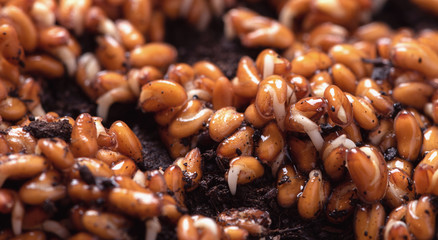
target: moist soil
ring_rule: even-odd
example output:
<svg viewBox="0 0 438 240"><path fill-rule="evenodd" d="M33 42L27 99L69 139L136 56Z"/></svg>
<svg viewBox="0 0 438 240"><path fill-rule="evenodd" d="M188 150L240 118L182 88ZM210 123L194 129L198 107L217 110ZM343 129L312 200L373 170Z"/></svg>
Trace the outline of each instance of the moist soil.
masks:
<svg viewBox="0 0 438 240"><path fill-rule="evenodd" d="M270 169L266 169L265 174L262 178L246 185L238 186L238 191L235 196L231 195L224 177L226 162L216 157L213 146L203 146L203 177L198 188L186 195L186 204L189 214L200 214L214 218L222 211L233 208L253 207L270 212L272 223L265 239L321 239L353 239L352 217L342 224L333 224L328 222L323 213L316 219L307 221L300 218L295 206L287 209L281 208L276 201L275 179L270 173ZM218 65L227 77L232 78L236 71L238 61L242 56L247 55L255 59L261 49L247 49L241 46L238 40L227 40L223 35L223 22L219 19L214 19L208 30L201 33L197 31L183 21L172 21L166 23L166 41L178 49L178 62L183 62L191 64L201 60L208 60ZM135 103L130 104L114 104L111 108L108 120L103 124L107 127L116 120L121 120L127 123L133 130L143 145L143 163L139 167L143 170L156 169L160 167L167 168L172 162L158 135L158 127L151 114L142 113ZM81 90L75 83L74 79L64 78L42 82L43 90L42 103L45 110L57 112L61 116L65 115L75 117L85 112L95 115L96 111L96 106ZM372 18L376 20L386 22L394 28L407 27L419 30L427 27L436 28L438 19L420 10L406 0L389 0L382 11ZM67 126L55 126L42 125L36 121L31 124L29 131L33 131L42 136L56 136L65 138L65 134L58 131L69 131ZM262 3L246 4L246 6L266 16L275 17L275 13L269 6ZM173 225L165 223L158 239L176 239L175 229ZM94 48L95 44L92 36L83 36L80 40L85 50ZM140 225L133 230L139 229L136 237L144 239L144 227Z"/></svg>

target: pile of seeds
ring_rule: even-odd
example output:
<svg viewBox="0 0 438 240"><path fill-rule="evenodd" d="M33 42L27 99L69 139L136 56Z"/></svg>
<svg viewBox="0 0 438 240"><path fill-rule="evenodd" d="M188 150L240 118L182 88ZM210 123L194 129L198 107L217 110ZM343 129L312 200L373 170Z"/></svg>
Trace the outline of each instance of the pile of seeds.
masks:
<svg viewBox="0 0 438 240"><path fill-rule="evenodd" d="M436 225L438 185L438 67L438 31L427 29L416 32L408 28L392 29L383 22L369 22L370 15L381 8L382 1L358 0L273 0L269 2L278 14L278 20L261 15L232 0L155 1L149 0L36 0L30 1L0 1L0 44L2 48L0 75L0 238L9 239L168 239L201 239L298 238L313 228L304 225L324 224L315 231L326 231L333 239L347 226L356 239L436 239ZM265 48L256 57L242 56L230 79L217 64L200 59L197 63L175 63L178 53L175 47L163 42L166 19L184 18L202 32L213 16L223 17L225 36L231 41L237 37L244 48ZM104 123L115 102L135 104L158 125L160 137L174 163L145 169L144 156L146 151L132 129L124 121L114 121L107 129ZM75 82L97 106L97 117L84 112L75 118L46 112L40 100L42 83L51 79ZM412 1L433 11L438 6L435 2ZM92 43L77 40L91 37L96 41ZM299 227L292 220L304 223Z"/></svg>

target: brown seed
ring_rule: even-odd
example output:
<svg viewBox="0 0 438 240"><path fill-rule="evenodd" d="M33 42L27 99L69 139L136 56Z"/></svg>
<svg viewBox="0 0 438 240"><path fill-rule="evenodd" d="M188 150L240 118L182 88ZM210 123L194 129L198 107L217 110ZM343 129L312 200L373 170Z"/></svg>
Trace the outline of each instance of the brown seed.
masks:
<svg viewBox="0 0 438 240"><path fill-rule="evenodd" d="M150 41L155 42L163 42L165 37L165 16L162 11L155 10L152 12L150 28L149 29L148 34Z"/></svg>
<svg viewBox="0 0 438 240"><path fill-rule="evenodd" d="M430 120L424 114L420 114L416 109L412 108L407 108L406 110L412 114L415 118L416 119L418 124L421 129L424 129L428 128L431 124Z"/></svg>
<svg viewBox="0 0 438 240"><path fill-rule="evenodd" d="M233 105L233 100L234 92L232 84L227 77L221 77L216 80L213 91L212 92L212 99L213 109L216 110Z"/></svg>
<svg viewBox="0 0 438 240"><path fill-rule="evenodd" d="M381 90L379 85L373 80L369 78L364 78L359 81L354 95L359 96L365 96L367 92L370 88L380 91Z"/></svg>
<svg viewBox="0 0 438 240"><path fill-rule="evenodd" d="M237 34L241 34L245 32L246 32L246 26L244 25L245 21L254 17L258 16L259 15L255 12L245 8L234 8L230 10L230 11L226 13L224 17L225 27L225 34L228 38L232 38Z"/></svg>
<svg viewBox="0 0 438 240"><path fill-rule="evenodd" d="M344 165L345 165L345 160L347 148L341 146L334 149L328 153L327 157L323 159L324 170L332 180L337 181L341 180L345 175L346 169Z"/></svg>
<svg viewBox="0 0 438 240"><path fill-rule="evenodd" d="M22 118L26 113L27 112L26 105L21 101L17 98L12 97L8 97L6 98L0 102L0 115L4 120L11 121L16 121Z"/></svg>
<svg viewBox="0 0 438 240"><path fill-rule="evenodd" d="M434 126L431 126L424 131L423 136L422 150L422 154L428 153L428 152L438 148L438 127Z"/></svg>
<svg viewBox="0 0 438 240"><path fill-rule="evenodd" d="M333 84L333 82L332 78L328 72L326 71L321 71L317 73L316 73L312 76L310 80L310 84L312 91L313 95L317 97L323 97L326 89L327 88L331 85Z"/></svg>
<svg viewBox="0 0 438 240"><path fill-rule="evenodd" d="M106 177L108 178L114 175L114 174L110 167L104 162L97 159L89 158L77 158L75 159L76 163L73 168L69 169L71 178L81 179L85 181L88 179L83 179L84 176L88 177L87 173L84 174L85 171L91 173L93 177Z"/></svg>
<svg viewBox="0 0 438 240"><path fill-rule="evenodd" d="M117 150L121 153L131 158L137 162L142 161L142 148L141 144L139 140L135 134L130 128L127 124L121 121L116 121L110 126L110 131L114 132L116 137L117 143Z"/></svg>
<svg viewBox="0 0 438 240"><path fill-rule="evenodd" d="M377 112L385 116L389 116L393 113L394 109L394 103L390 97L385 94L384 96L381 91L374 89L369 88L364 95L359 95L366 98L371 102L371 103Z"/></svg>
<svg viewBox="0 0 438 240"><path fill-rule="evenodd" d="M195 76L195 72L193 68L189 65L184 63L177 63L170 66L167 72L168 79L172 81L174 81L182 85L185 85L190 82L194 80Z"/></svg>
<svg viewBox="0 0 438 240"><path fill-rule="evenodd" d="M223 233L227 239L234 240L243 240L248 238L248 231L244 229L237 226L225 226L223 229L224 232Z"/></svg>
<svg viewBox="0 0 438 240"><path fill-rule="evenodd" d="M238 95L244 97L248 97L252 98L256 96L257 91L259 82L262 80L256 67L254 62L250 57L245 56L240 59L237 70L236 77L232 80L233 88L234 92Z"/></svg>
<svg viewBox="0 0 438 240"><path fill-rule="evenodd" d="M185 102L187 98L187 94L182 86L176 83L170 81L162 80L157 80L148 83L143 86L140 94L139 103L143 111L151 112L155 112L167 109L167 108L180 106Z"/></svg>
<svg viewBox="0 0 438 240"><path fill-rule="evenodd" d="M288 95L287 90L288 87L284 79L280 76L276 75L273 75L260 82L255 101L255 105L257 109L262 116L267 117L275 116L278 121L283 121L286 114L285 109L285 104L287 100Z"/></svg>
<svg viewBox="0 0 438 240"><path fill-rule="evenodd" d="M308 48L307 44L305 44L300 41L294 41L294 43L290 46L283 52L283 56L290 61L297 57L304 55L309 49Z"/></svg>
<svg viewBox="0 0 438 240"><path fill-rule="evenodd" d="M9 155L5 155L0 157L0 186L2 186L6 179L26 179L35 176L43 171L48 168L48 163L46 159L42 157L37 155L25 154L11 154Z"/></svg>
<svg viewBox="0 0 438 240"><path fill-rule="evenodd" d="M12 191L7 189L0 189L0 213L4 214L8 214L11 213L15 203L14 195Z"/></svg>
<svg viewBox="0 0 438 240"><path fill-rule="evenodd" d="M178 165L170 165L165 171L163 175L167 185L168 190L172 192L173 192L175 200L181 205L184 205L184 194L185 190L184 185L184 175L181 169Z"/></svg>
<svg viewBox="0 0 438 240"><path fill-rule="evenodd" d="M344 65L340 63L335 63L331 68L331 72L333 79L334 84L338 86L339 88L345 92L347 92L353 94L355 93L356 89L357 82L356 81L356 77L352 71Z"/></svg>
<svg viewBox="0 0 438 240"><path fill-rule="evenodd" d="M345 221L353 212L355 208L353 203L357 198L356 189L355 185L350 181L341 184L334 188L328 200L326 211L326 215L329 221L336 223L340 223Z"/></svg>
<svg viewBox="0 0 438 240"><path fill-rule="evenodd" d="M227 181L232 195L235 195L237 187L237 184L246 184L251 182L260 177L264 175L264 169L260 162L256 158L249 156L241 156L235 158L230 161L230 167L226 173L225 172L225 177Z"/></svg>
<svg viewBox="0 0 438 240"><path fill-rule="evenodd" d="M321 171L317 170L312 170L309 174L309 179L305 186L301 195L298 199L298 204L297 206L300 216L306 219L313 219L317 217L323 209L330 193L330 185L328 181L323 180Z"/></svg>
<svg viewBox="0 0 438 240"><path fill-rule="evenodd" d="M363 142L361 133L361 129L358 125L353 122L352 123L343 129L343 130L346 134L348 138L354 142L354 143Z"/></svg>
<svg viewBox="0 0 438 240"><path fill-rule="evenodd" d="M38 147L43 155L53 164L56 169L62 170L70 168L74 163L74 159L73 155L70 150L68 144L63 140L59 138L53 138L49 139L46 138L38 140Z"/></svg>
<svg viewBox="0 0 438 240"><path fill-rule="evenodd" d="M171 107L169 108L155 113L154 118L158 125L159 124L161 126L166 126L170 124L174 119L177 114L178 114L182 107L183 106L179 106L177 107Z"/></svg>
<svg viewBox="0 0 438 240"><path fill-rule="evenodd" d="M435 150L430 151L416 167L414 173L413 179L415 183L415 190L417 194L424 194L431 193L435 194L438 193L438 189L437 185L438 181L436 179L438 164L438 150L434 149Z"/></svg>
<svg viewBox="0 0 438 240"><path fill-rule="evenodd" d="M115 188L111 190L108 196L108 201L109 205L115 207L120 211L129 215L137 217L143 219L155 216L159 216L161 212L162 205L160 200L155 194L124 189L119 188Z"/></svg>
<svg viewBox="0 0 438 240"><path fill-rule="evenodd" d="M74 227L76 229L79 231L84 231L85 229L82 222L82 218L84 214L87 210L87 208L83 206L78 205L74 205L70 210L69 219Z"/></svg>
<svg viewBox="0 0 438 240"><path fill-rule="evenodd" d="M150 66L146 66L139 69L132 69L128 72L127 79L130 89L136 96L140 96L141 87L146 84L152 81L156 80L163 79L163 75L161 71L155 67Z"/></svg>
<svg viewBox="0 0 438 240"><path fill-rule="evenodd" d="M94 157L98 149L97 138L97 132L96 127L92 118L88 113L83 113L77 117L75 124L72 129L70 149L75 157Z"/></svg>
<svg viewBox="0 0 438 240"><path fill-rule="evenodd" d="M246 109L244 113L245 120L249 122L252 125L257 128L261 128L262 127L272 119L270 118L266 118L260 114L254 104L250 104Z"/></svg>
<svg viewBox="0 0 438 240"><path fill-rule="evenodd" d="M438 48L436 47L435 43L438 39L438 36L437 31L428 29L425 29L420 32L418 38L417 36L417 41L419 41L419 42L429 46L431 48L436 52L438 52ZM431 5L431 7L437 7L432 5ZM416 2L422 2L420 1L413 1Z"/></svg>
<svg viewBox="0 0 438 240"><path fill-rule="evenodd" d="M284 148L285 144L284 136L279 128L275 122L271 122L264 128L261 136L257 146L255 150L256 154L261 161L262 162L272 167L272 168L276 167L278 168L279 163L274 163L277 161L277 157L281 154ZM279 161L283 162L283 158Z"/></svg>
<svg viewBox="0 0 438 240"><path fill-rule="evenodd" d="M233 133L242 123L244 118L243 114L239 113L232 107L226 107L220 109L213 114L210 120L209 125L209 131L210 137L214 140L218 142L222 141L223 139Z"/></svg>
<svg viewBox="0 0 438 240"><path fill-rule="evenodd" d="M112 213L99 212L95 210L87 210L82 217L82 222L85 229L90 232L98 236L103 239L124 239L129 237L127 232L124 229L128 227L128 220L124 217L120 215Z"/></svg>
<svg viewBox="0 0 438 240"><path fill-rule="evenodd" d="M135 163L132 159L126 158L128 159L123 159L117 162L115 162L111 169L114 173L115 176L125 176L132 177L135 173L137 171L137 167Z"/></svg>
<svg viewBox="0 0 438 240"><path fill-rule="evenodd" d="M98 46L96 50L96 56L101 64L105 69L112 70L125 71L126 65L127 60L125 56L125 50L122 45L111 36L106 36L102 37L98 37L97 40Z"/></svg>
<svg viewBox="0 0 438 240"><path fill-rule="evenodd" d="M299 121L297 114L301 115L306 118L314 122L319 120L323 114L325 114L327 110L327 103L325 99L320 97L307 97L309 98L304 98L299 101L291 106L289 108L286 116L285 123L286 130L290 131L299 132L306 132L305 129L309 127L303 125L303 121Z"/></svg>
<svg viewBox="0 0 438 240"><path fill-rule="evenodd" d="M274 51L270 49L266 49L261 52L260 53L257 57L256 62L256 66L262 78L259 80L263 80L268 77L272 75L276 75L283 76L290 72L290 62L286 59L282 57L277 53Z"/></svg>
<svg viewBox="0 0 438 240"><path fill-rule="evenodd" d="M438 62L438 55L428 46L422 43L414 41L407 41L405 42L396 43L391 50L390 54L391 56L391 62L397 67L418 71L424 75L428 78L436 78L438 75L438 71L434 67Z"/></svg>
<svg viewBox="0 0 438 240"><path fill-rule="evenodd" d="M16 26L17 34L19 41L23 47L27 52L32 52L35 48L37 46L38 38L37 30L34 24L29 15L25 13L22 9L12 5L8 5L3 7L1 13L2 16L10 19L12 23Z"/></svg>
<svg viewBox="0 0 438 240"><path fill-rule="evenodd" d="M289 86L294 89L294 93L296 97L296 100L299 100L305 97L309 96L311 88L308 80L302 76L294 74L288 74L285 79Z"/></svg>
<svg viewBox="0 0 438 240"><path fill-rule="evenodd" d="M409 177L412 177L413 169L414 169L412 163L406 160L401 158L396 157L392 160L387 162L388 171L389 170L397 168L403 171L408 174Z"/></svg>
<svg viewBox="0 0 438 240"><path fill-rule="evenodd" d="M405 110L399 112L394 121L394 129L397 140L397 149L400 156L408 160L416 160L421 148L422 140L422 133L414 116Z"/></svg>
<svg viewBox="0 0 438 240"><path fill-rule="evenodd" d="M151 191L159 193L165 193L167 190L167 185L163 175L159 170L153 170L147 172L147 178L148 182L147 186Z"/></svg>
<svg viewBox="0 0 438 240"><path fill-rule="evenodd" d="M208 78L214 81L218 80L220 77L224 77L225 76L218 66L217 67L214 63L207 61L198 61L200 62L196 62L193 66L193 69L195 73L195 75L200 77L203 76Z"/></svg>
<svg viewBox="0 0 438 240"><path fill-rule="evenodd" d="M288 140L288 144L291 156L298 169L304 173L308 173L312 170L316 168L318 156L315 147L310 140L302 140L298 138L294 137L290 137Z"/></svg>
<svg viewBox="0 0 438 240"><path fill-rule="evenodd" d="M213 113L213 110L204 107L202 101L194 99L187 102L182 108L173 121L169 124L169 133L173 136L179 138L183 138L188 137L196 133L203 128L206 124L208 120Z"/></svg>
<svg viewBox="0 0 438 240"><path fill-rule="evenodd" d="M296 58L292 60L291 65L291 72L296 74L301 75L306 78L308 78L312 76L317 70L324 70L328 68L332 65L332 61L329 56L322 52L313 50L314 51L310 51L304 55Z"/></svg>
<svg viewBox="0 0 438 240"><path fill-rule="evenodd" d="M367 101L364 98L360 97L356 97L348 93L345 94L349 101L352 105L352 109L354 118L360 127L367 130L372 130L376 128L379 124L379 120L378 120L373 106Z"/></svg>
<svg viewBox="0 0 438 240"><path fill-rule="evenodd" d="M37 116L41 116L45 115L45 111L42 108L40 101L40 97L39 95L41 91L41 87L39 83L32 78L30 77L25 79L22 83L18 92L19 96L20 99L24 102L27 107L32 113L33 115Z"/></svg>
<svg viewBox="0 0 438 240"><path fill-rule="evenodd" d="M128 158L128 157L116 151L105 149L99 149L96 154L96 159L97 159L105 163L110 166L112 165L116 162L123 159Z"/></svg>
<svg viewBox="0 0 438 240"><path fill-rule="evenodd" d="M329 54L334 60L336 63L340 63L344 65L350 69L355 75L358 79L362 78L366 76L366 70L365 65L362 61L362 58L366 58L365 54L361 51L357 49L353 46L349 44L339 44L334 46L330 49Z"/></svg>
<svg viewBox="0 0 438 240"><path fill-rule="evenodd" d="M22 185L19 191L20 198L24 203L32 205L38 205L42 204L46 201L56 201L61 199L66 196L66 188L61 182L61 174L55 170L49 170L49 171L42 173L38 176Z"/></svg>
<svg viewBox="0 0 438 240"><path fill-rule="evenodd" d="M410 233L406 224L402 221L389 220L385 226L384 237L384 239L391 239L398 240L398 239L402 240L402 239L406 240L410 240L412 239Z"/></svg>
<svg viewBox="0 0 438 240"><path fill-rule="evenodd" d="M143 45L145 43L145 39L141 33L131 22L127 20L120 19L115 22L115 23L118 33L120 36L121 42L124 47L128 50L131 50L137 46Z"/></svg>
<svg viewBox="0 0 438 240"><path fill-rule="evenodd" d="M405 105L414 107L417 109L422 109L423 107L428 101L430 97L433 93L433 87L425 83L421 82L408 82L406 83L402 83L396 86L393 90L392 95L395 100Z"/></svg>
<svg viewBox="0 0 438 240"><path fill-rule="evenodd" d="M220 143L216 150L217 155L222 158L227 158L229 159L240 156L251 156L253 152L253 139L254 129L248 126L241 128Z"/></svg>
<svg viewBox="0 0 438 240"><path fill-rule="evenodd" d="M117 176L113 177L113 178L116 183L117 183L118 187L123 189L141 192L146 193L151 193L150 189L148 189L138 183L132 177L128 176Z"/></svg>
<svg viewBox="0 0 438 240"><path fill-rule="evenodd" d="M39 206L32 206L27 209L25 214L23 218L23 223L22 225L23 229L27 229L38 228L38 226L41 226L44 222L50 218L50 215L45 211L44 211L43 207Z"/></svg>
<svg viewBox="0 0 438 240"><path fill-rule="evenodd" d="M146 66L151 66L159 68L164 68L168 66L175 61L177 56L177 52L175 48L169 44L161 43L149 43L144 45L136 47L130 51L130 57L129 61L132 67L140 68Z"/></svg>
<svg viewBox="0 0 438 240"><path fill-rule="evenodd" d="M390 54L391 44L392 43L390 38L384 37L386 38L381 38L376 41L377 54L383 59L388 59L390 58Z"/></svg>
<svg viewBox="0 0 438 240"><path fill-rule="evenodd" d="M151 18L152 10L152 2L149 0L129 0L124 2L123 7L123 13L126 19L134 25L138 30L144 34L146 33L149 27Z"/></svg>
<svg viewBox="0 0 438 240"><path fill-rule="evenodd" d="M332 121L341 126L346 126L350 124L353 119L353 109L352 105L346 96L341 89L334 85L331 85L326 88L324 92L324 96L327 100L329 111L328 109L328 114Z"/></svg>
<svg viewBox="0 0 438 240"><path fill-rule="evenodd" d="M345 42L348 36L348 31L344 27L328 22L327 23L323 23L316 27L310 32L308 37L307 42L309 46L315 48L319 48L326 52L333 46L337 44L340 44Z"/></svg>
<svg viewBox="0 0 438 240"><path fill-rule="evenodd" d="M93 2L86 0L82 0L77 2L65 0L60 2L58 9L59 13L57 16L58 21L64 26L75 31L75 33L79 35L82 34L83 30L82 16L86 16L86 12L90 7Z"/></svg>
<svg viewBox="0 0 438 240"><path fill-rule="evenodd" d="M64 68L62 64L57 60L48 55L44 54L34 54L36 55L31 55L26 57L24 61L25 68L25 72L32 74L40 75L47 78L58 78L63 76L64 74Z"/></svg>
<svg viewBox="0 0 438 240"><path fill-rule="evenodd" d="M185 240L195 240L199 239L198 231L195 226L194 221L191 217L190 215L183 215L179 220L177 226L177 233L178 239Z"/></svg>
<svg viewBox="0 0 438 240"><path fill-rule="evenodd" d="M400 169L396 168L388 171L389 176L388 177L388 188L384 198L386 202L393 208L399 207L401 205L406 203L410 200L414 199L413 182L410 177L409 174Z"/></svg>
<svg viewBox="0 0 438 240"><path fill-rule="evenodd" d="M246 20L246 22L250 28L252 24L259 24L258 28L254 29L248 29L249 33L240 35L240 37L242 44L247 47L270 47L283 49L289 47L293 43L294 39L294 35L290 29L274 20L262 16L258 16L258 17Z"/></svg>
<svg viewBox="0 0 438 240"><path fill-rule="evenodd" d="M435 207L432 205L430 196L424 195L420 199L409 202L407 206L406 217L406 221L409 231L414 235L416 239L433 239L435 235L436 229L435 227L436 219Z"/></svg>
<svg viewBox="0 0 438 240"><path fill-rule="evenodd" d="M375 147L366 146L359 148L353 148L347 151L346 165L351 177L357 188L358 195L362 201L369 202L374 202L383 198L387 188L388 182L388 172L385 161L379 150L378 151Z"/></svg>
<svg viewBox="0 0 438 240"><path fill-rule="evenodd" d="M71 37L70 34L66 28L58 26L49 26L51 27L44 28L39 30L39 47L45 49L67 45L67 43Z"/></svg>
<svg viewBox="0 0 438 240"><path fill-rule="evenodd" d="M161 128L159 131L160 137L163 142L167 148L171 157L174 159L185 156L190 150L190 145L186 142L181 139L175 137L170 135L168 132L167 128Z"/></svg>
<svg viewBox="0 0 438 240"><path fill-rule="evenodd" d="M36 140L30 133L26 131L21 127L16 126L12 126L12 127L8 129L7 135L5 137L6 142L9 147L10 151L14 153L26 153L30 154L35 153L36 141Z"/></svg>
<svg viewBox="0 0 438 240"><path fill-rule="evenodd" d="M303 176L296 171L292 165L286 165L279 170L277 176L277 191L278 189L277 197L277 201L280 206L286 208L290 207L297 202L298 197L304 188L305 184L305 180Z"/></svg>
<svg viewBox="0 0 438 240"><path fill-rule="evenodd" d="M77 179L73 179L67 186L67 191L69 198L70 198L75 201L79 201L88 203L92 203L98 201L98 199L106 199L108 193L100 189L95 185L89 185L82 181Z"/></svg>
<svg viewBox="0 0 438 240"><path fill-rule="evenodd" d="M367 205L358 207L356 213L354 223L355 231L355 235L356 239L361 239L365 240L374 239L379 239L380 227L384 225L386 213L383 207L380 203L376 203L372 205Z"/></svg>
<svg viewBox="0 0 438 240"><path fill-rule="evenodd" d="M184 209L184 206L178 206L177 203L174 198L167 194L162 196L162 201L163 205L162 210L162 216L168 218L172 223L176 224L183 214L181 210Z"/></svg>
<svg viewBox="0 0 438 240"><path fill-rule="evenodd" d="M390 28L387 24L380 22L373 22L368 24L367 24L360 27L356 30L355 35L355 36L364 41L373 42L377 41L379 39L386 37L390 37L391 33L391 29Z"/></svg>
<svg viewBox="0 0 438 240"><path fill-rule="evenodd" d="M393 133L393 125L394 127L393 120L391 119L381 119L379 123L380 123L378 127L374 130L370 132L368 138L371 143L376 146L379 146L380 144L383 140L386 135Z"/></svg>
<svg viewBox="0 0 438 240"><path fill-rule="evenodd" d="M179 166L183 172L185 177L186 185L185 183L184 187L187 191L193 191L198 185L201 179L203 174L202 167L203 164L202 161L200 149L196 148L187 153L187 154L184 158L180 158L175 161L174 164Z"/></svg>

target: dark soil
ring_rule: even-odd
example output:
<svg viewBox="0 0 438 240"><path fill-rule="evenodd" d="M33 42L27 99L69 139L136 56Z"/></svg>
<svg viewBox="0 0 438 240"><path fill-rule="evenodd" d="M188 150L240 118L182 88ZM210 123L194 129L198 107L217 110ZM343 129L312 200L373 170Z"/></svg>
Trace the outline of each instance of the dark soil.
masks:
<svg viewBox="0 0 438 240"><path fill-rule="evenodd" d="M268 240L278 236L282 239L353 239L352 220L347 220L344 224L338 225L329 223L323 216L313 221L305 221L300 218L295 207L284 209L278 206L276 199L275 181L268 168L264 177L249 184L238 187L238 191L235 197L231 195L224 177L225 171L213 151L208 151L204 146L204 175L198 188L192 192L187 194L186 204L190 214L202 214L213 218L226 209L244 207L255 207L269 212L272 222L270 229L266 236ZM208 30L200 33L182 21L167 22L167 41L178 49L179 56L178 61L191 64L197 61L204 60L212 61L220 67L228 78L232 78L236 70L239 59L245 55L255 58L261 49L244 49L237 40L227 40L223 35L223 25L220 19L215 19ZM114 120L122 120L130 126L139 138L143 146L143 170L161 167L166 168L172 161L158 137L158 126L153 120L152 115L142 113L135 104L116 104L111 107L109 119L105 124L107 128ZM47 111L55 111L61 116L65 115L74 117L86 111L95 116L96 105L76 86L74 79L65 78L43 82L44 94L42 98L43 107ZM387 22L394 28L405 27L420 29L427 27L436 27L438 19L418 9L406 0L389 0L382 12L373 17L377 20ZM271 8L263 3L247 5L264 15L275 16ZM174 226L164 225L158 239L175 239ZM93 44L89 43L90 39L85 39L91 50Z"/></svg>
<svg viewBox="0 0 438 240"><path fill-rule="evenodd" d="M65 120L57 122L48 122L36 120L37 121L31 121L29 125L28 125L23 128L24 131L30 132L31 135L38 139L41 138L53 138L57 137L62 139L67 142L70 142L70 138L72 130L72 127L68 121L69 120Z"/></svg>

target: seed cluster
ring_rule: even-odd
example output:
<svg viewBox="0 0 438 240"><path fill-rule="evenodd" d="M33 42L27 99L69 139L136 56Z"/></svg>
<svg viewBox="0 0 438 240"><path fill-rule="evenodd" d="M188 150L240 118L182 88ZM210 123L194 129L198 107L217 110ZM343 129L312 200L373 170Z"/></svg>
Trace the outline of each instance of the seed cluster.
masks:
<svg viewBox="0 0 438 240"><path fill-rule="evenodd" d="M129 239L145 235L146 240L152 240L170 224L179 239L241 239L268 236L272 221L268 209L242 207L218 212L215 219L197 214L192 215L186 205L188 193L197 189L205 175L205 151L213 152L228 186L227 195L239 195L239 188L267 175L273 176L277 204L283 208L295 208L302 219L311 220L323 217L338 225L353 217L355 238L360 239L433 239L436 235L438 180L438 63L437 31L428 29L417 32L404 28L396 30L381 22L367 22L371 13L378 10L383 1L357 0L270 0L278 15L278 20L262 16L251 10L239 7L224 11L237 5L234 0L125 0L35 0L31 1L9 0L0 3L0 215L11 219L0 232L0 238L41 239L52 236L63 239ZM202 31L214 15L223 17L225 34L229 39L238 37L243 47L267 47L254 59L243 55L231 80L213 62L201 61L192 64L176 63L177 49L163 42L165 32L164 20L182 17ZM138 138L126 123L117 120L108 129L102 124L114 102L137 102L141 111L153 113L162 140L174 161L168 168L142 171L143 148ZM52 112L46 114L40 102L40 80L70 76L98 106L96 117L84 112L75 119ZM86 34L95 36L97 47L90 52L83 52L77 39ZM412 1L435 12L438 3ZM143 233L132 233L140 225Z"/></svg>

